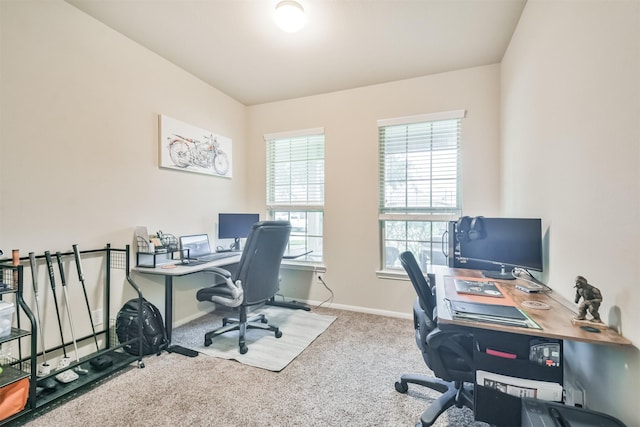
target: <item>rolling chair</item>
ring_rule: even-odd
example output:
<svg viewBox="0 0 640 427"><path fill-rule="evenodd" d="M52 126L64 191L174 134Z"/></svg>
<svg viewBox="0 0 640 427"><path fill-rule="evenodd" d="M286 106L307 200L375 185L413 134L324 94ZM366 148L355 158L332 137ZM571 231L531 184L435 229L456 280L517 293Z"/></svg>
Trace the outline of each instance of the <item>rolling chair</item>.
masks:
<svg viewBox="0 0 640 427"><path fill-rule="evenodd" d="M433 371L435 377L413 374L404 374L395 385L396 392L408 393L408 384L415 384L427 387L442 393L422 414L421 421L417 426L431 426L442 413L452 406L473 408L473 386L475 373L473 361L473 338L471 334L458 329L449 331L442 330L437 327L437 302L434 288L430 285L430 281L422 273L415 258L411 252L403 252L400 256L400 260L410 279L418 296L413 308L415 335L417 345L421 351L427 367Z"/></svg>
<svg viewBox="0 0 640 427"><path fill-rule="evenodd" d="M214 267L203 271L224 278L225 283L198 289L196 296L196 300L216 303L239 310L239 319L224 318L222 326L205 334L204 341L204 346L211 346L213 337L235 330L239 330L239 350L242 355L249 351L244 339L247 329L262 329L274 332L276 338L280 338L282 333L277 326L269 325L268 320L263 314L250 318L247 317L250 308L263 303L275 296L279 289L279 271L282 258L288 243L291 227L289 221L262 221L253 225L250 231L235 274L223 269Z"/></svg>

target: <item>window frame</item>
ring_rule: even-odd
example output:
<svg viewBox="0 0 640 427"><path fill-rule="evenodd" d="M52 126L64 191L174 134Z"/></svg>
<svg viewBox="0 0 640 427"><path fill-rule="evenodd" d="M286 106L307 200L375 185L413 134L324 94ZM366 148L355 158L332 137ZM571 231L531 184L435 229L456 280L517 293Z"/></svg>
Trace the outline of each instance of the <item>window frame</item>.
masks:
<svg viewBox="0 0 640 427"><path fill-rule="evenodd" d="M287 248L300 253L312 250L312 252L295 259L295 263L312 264L321 264L324 260L323 252L324 246L324 215L325 193L325 138L324 127L264 134L266 153L266 208L269 219L276 219L286 216L289 220L292 215L303 215L302 225L292 222L292 232ZM290 180L289 184L289 196L292 192L291 188L294 184L304 188L307 196L306 202L298 200L292 201L277 200L275 183L279 179L275 174L275 164L273 158L276 154L270 144L275 144L286 141L290 144L296 139L305 139L308 145L310 139L321 137L320 148L322 152L321 161L322 166L320 171L321 181L315 180L314 184L320 185L319 198L317 194L309 200L309 175L303 180L296 184ZM309 157L307 152L305 157L297 162L304 162L307 174L310 168L309 161L317 162L321 159ZM303 239L302 245L298 244L296 249L292 249L292 238ZM289 163L289 179L295 174L290 168L292 161L280 163Z"/></svg>
<svg viewBox="0 0 640 427"><path fill-rule="evenodd" d="M387 260L387 241L403 241L405 251L409 248L411 243L423 242L430 248L428 254L432 257L437 245L443 245L442 238L435 237L431 232L435 226L446 231L446 225L448 221L455 220L462 214L462 182L461 159L462 120L466 115L466 110L454 110L445 112L425 114L378 120L379 176L379 212L378 216L380 247L380 269L378 273L379 277L402 277L407 276L397 260L392 263ZM389 160L384 148L388 143L384 138L386 129L396 126L406 126L427 124L457 119L456 142L454 149L456 153L455 163L456 167L455 181L456 193L454 206L434 207L431 203L427 206L410 206L406 198L403 206L390 207L386 205L386 185L388 181L386 175L387 170L385 166ZM422 222L427 222L431 223L428 240L412 240L406 232L404 239L396 239L388 238L386 231L386 224L391 221L405 222L405 229L411 227L409 223ZM407 145L405 153L409 153L413 149L410 145L414 136L408 135L406 139ZM428 201L432 202L433 190L433 182L431 174L428 180L430 185ZM429 159L434 151L432 145L429 151ZM429 132L429 138L433 138L433 129ZM420 268L426 271L426 261ZM404 179L405 187L409 179ZM389 256L393 256L393 251L389 251ZM405 164L405 176L408 168ZM413 254L417 257L421 254Z"/></svg>

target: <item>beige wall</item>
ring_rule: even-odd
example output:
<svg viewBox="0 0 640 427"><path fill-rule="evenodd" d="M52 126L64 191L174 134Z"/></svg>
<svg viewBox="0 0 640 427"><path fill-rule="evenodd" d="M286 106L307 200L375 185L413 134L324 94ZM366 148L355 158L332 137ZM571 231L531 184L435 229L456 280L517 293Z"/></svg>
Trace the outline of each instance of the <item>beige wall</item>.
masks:
<svg viewBox="0 0 640 427"><path fill-rule="evenodd" d="M499 113L499 65L493 65L321 95L249 107L247 142L250 148L248 162L250 173L248 190L251 200L265 204L265 144L262 135L269 133L319 127L325 128L325 194L324 253L327 270L324 279L335 294L334 303L366 309L409 314L415 294L409 282L376 278L376 272L380 267L378 223L378 130L376 121L380 119L461 109L467 110L462 132L463 196L465 213L490 215L497 214L499 207L498 117ZM295 279L285 274L283 289L300 298L323 301L329 293L308 274L296 274Z"/></svg>
<svg viewBox="0 0 640 427"><path fill-rule="evenodd" d="M638 167L640 156L640 1L533 1L529 0L502 64L503 205L505 214L541 216L547 232L548 268L544 278L556 291L572 301L574 296L573 281L576 275L582 275L601 289L604 299L600 312L605 322L618 327L636 345L626 349L566 342L565 347L569 381L577 380L587 388L586 403L589 408L606 412L619 417L630 426L640 426L637 405L637 386L640 382L640 359L637 348L640 343L639 280L640 274L640 228L637 224L640 214L640 173Z"/></svg>
<svg viewBox="0 0 640 427"><path fill-rule="evenodd" d="M7 251L17 247L25 257L30 250L40 255L46 250L66 252L75 242L82 249L102 248L107 242L118 248L133 242L133 228L145 224L151 233L160 230L177 235L199 232L215 233L215 222L218 211L246 209L246 148L245 141L246 107L60 0L44 1L0 1L1 39L0 208L0 246ZM158 114L164 114L233 139L233 180L158 168ZM194 290L198 283L179 287L176 317L184 317L196 309ZM146 296L160 307L164 306L163 287L159 279L150 280L139 275L134 277L142 286ZM115 297L114 308L118 309L126 293Z"/></svg>

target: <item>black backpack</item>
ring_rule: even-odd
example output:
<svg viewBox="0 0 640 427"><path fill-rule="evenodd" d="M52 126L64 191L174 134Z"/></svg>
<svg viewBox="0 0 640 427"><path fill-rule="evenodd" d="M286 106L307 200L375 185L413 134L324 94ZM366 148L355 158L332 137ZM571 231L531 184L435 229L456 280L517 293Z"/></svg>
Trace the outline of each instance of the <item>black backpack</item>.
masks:
<svg viewBox="0 0 640 427"><path fill-rule="evenodd" d="M116 333L120 343L125 343L130 340L138 338L139 334L139 322L142 322L142 339L124 345L123 349L127 352L133 355L140 355L139 345L140 341L142 345L142 355L159 354L168 347L168 342L166 332L161 314L157 307L143 298L141 316L139 310L139 299L135 298L126 302L118 313L116 320Z"/></svg>

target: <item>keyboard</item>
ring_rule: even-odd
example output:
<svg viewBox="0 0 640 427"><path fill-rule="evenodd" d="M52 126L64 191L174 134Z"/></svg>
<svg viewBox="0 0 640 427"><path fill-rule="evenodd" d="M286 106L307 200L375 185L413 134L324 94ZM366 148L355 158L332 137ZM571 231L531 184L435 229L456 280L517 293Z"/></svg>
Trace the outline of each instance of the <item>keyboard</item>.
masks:
<svg viewBox="0 0 640 427"><path fill-rule="evenodd" d="M196 258L187 260L189 262L184 264L186 265L193 266L205 264L209 262L215 261L217 260L235 256L242 252L221 252L219 253L215 253L207 255L200 256Z"/></svg>
<svg viewBox="0 0 640 427"><path fill-rule="evenodd" d="M216 260L222 259L235 256L241 253L239 252L220 252L218 253L210 254L205 256L199 257L198 256L197 260L202 260L206 262L210 262Z"/></svg>

